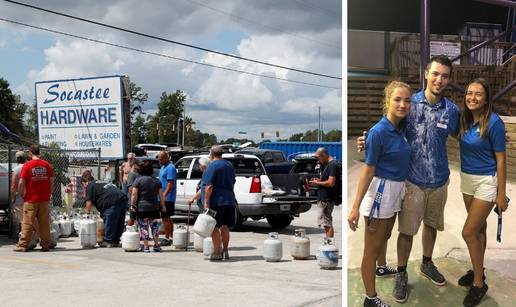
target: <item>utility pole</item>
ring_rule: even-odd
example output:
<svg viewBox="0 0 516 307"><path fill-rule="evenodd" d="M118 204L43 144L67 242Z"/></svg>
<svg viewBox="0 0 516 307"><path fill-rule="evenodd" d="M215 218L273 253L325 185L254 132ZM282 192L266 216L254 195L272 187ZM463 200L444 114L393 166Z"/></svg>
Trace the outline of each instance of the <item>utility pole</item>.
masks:
<svg viewBox="0 0 516 307"><path fill-rule="evenodd" d="M321 140L321 113L320 115L321 108L322 107L318 106L318 132L317 139L319 143Z"/></svg>

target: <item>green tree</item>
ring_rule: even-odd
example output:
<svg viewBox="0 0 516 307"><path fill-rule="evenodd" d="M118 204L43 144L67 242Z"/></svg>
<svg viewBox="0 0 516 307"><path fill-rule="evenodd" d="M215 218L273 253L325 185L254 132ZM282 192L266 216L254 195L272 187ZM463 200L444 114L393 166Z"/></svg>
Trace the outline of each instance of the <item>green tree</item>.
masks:
<svg viewBox="0 0 516 307"><path fill-rule="evenodd" d="M301 141L302 136L303 138L303 133L295 133L297 134L293 134L289 139L289 141Z"/></svg>
<svg viewBox="0 0 516 307"><path fill-rule="evenodd" d="M174 93L169 93L163 92L158 103L158 110L156 114L147 118L148 122L147 125L148 131L148 140L152 140L152 142L159 142L160 140L164 143L174 143L177 139L177 126L178 118L182 117L184 109L184 103L186 99L185 93L177 89ZM185 127L188 120L191 124L191 120L185 119Z"/></svg>
<svg viewBox="0 0 516 307"><path fill-rule="evenodd" d="M130 81L129 87L130 99L130 112L131 130L130 134L131 140L131 144L137 144L142 142L134 142L136 140L142 140L141 136L142 134L142 123L146 122L142 116L146 114L143 110L143 106L148 100L148 94L143 91L141 87ZM146 140L144 137L142 143Z"/></svg>
<svg viewBox="0 0 516 307"><path fill-rule="evenodd" d="M25 128L23 118L27 110L27 104L20 102L20 96L13 94L9 86L10 86L8 81L0 77L0 122L6 126L10 131L21 136L27 135L27 132Z"/></svg>
<svg viewBox="0 0 516 307"><path fill-rule="evenodd" d="M146 143L147 128L144 117L140 115L137 115L135 119L133 124L131 125L132 129L131 134L131 144L135 144Z"/></svg>
<svg viewBox="0 0 516 307"><path fill-rule="evenodd" d="M333 142L341 142L342 140L342 131L340 130L334 129L325 134L323 139L324 141Z"/></svg>

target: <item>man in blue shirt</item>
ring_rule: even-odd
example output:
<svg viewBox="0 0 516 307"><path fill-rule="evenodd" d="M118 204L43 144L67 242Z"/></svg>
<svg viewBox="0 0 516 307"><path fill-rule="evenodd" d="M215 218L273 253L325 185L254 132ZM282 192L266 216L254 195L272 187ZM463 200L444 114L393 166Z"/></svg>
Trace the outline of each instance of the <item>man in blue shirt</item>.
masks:
<svg viewBox="0 0 516 307"><path fill-rule="evenodd" d="M211 148L210 153L210 157L212 161L204 173L202 179L202 198L205 209L209 208L217 212L216 217L217 223L212 235L212 239L214 247L214 254L210 256L210 260L214 260L229 259L229 255L228 250L230 235L229 227L233 226L235 222L235 198L233 189L235 182L235 172L232 164L222 158L222 147L217 145ZM220 249L221 240L223 245L223 256Z"/></svg>
<svg viewBox="0 0 516 307"><path fill-rule="evenodd" d="M162 213L162 221L164 225L165 231L165 239L161 240L161 244L164 246L172 245L173 231L173 223L170 217L174 215L175 208L176 194L176 182L177 174L175 166L170 162L170 157L166 151L161 151L158 155L158 160L162 166L160 170L159 177L162 187L163 192L165 199L165 203L167 211L164 215Z"/></svg>
<svg viewBox="0 0 516 307"><path fill-rule="evenodd" d="M406 269L412 246L413 236L416 235L422 222L424 223L422 236L423 256L420 272L438 286L443 286L447 282L431 260L438 230L444 230L444 207L446 203L449 173L446 143L448 135L456 136L458 132L460 115L459 110L455 104L444 96L444 92L450 81L452 69L452 62L445 56L441 55L431 58L425 70L426 88L414 94L412 98L412 106L407 119L406 138L411 147L411 156L408 171L408 179L406 183L406 192L399 215L399 235L397 244L398 262L398 272L396 276L393 295L397 302L405 302L408 298L407 291L408 277ZM359 139L359 149L362 143Z"/></svg>

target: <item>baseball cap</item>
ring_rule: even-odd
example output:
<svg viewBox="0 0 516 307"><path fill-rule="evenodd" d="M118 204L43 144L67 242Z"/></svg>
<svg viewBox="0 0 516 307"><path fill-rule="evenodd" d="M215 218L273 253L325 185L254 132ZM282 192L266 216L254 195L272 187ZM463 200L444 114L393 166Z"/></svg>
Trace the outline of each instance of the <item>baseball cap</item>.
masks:
<svg viewBox="0 0 516 307"><path fill-rule="evenodd" d="M15 158L17 159L21 157L26 158L26 155L24 151L17 151L15 154Z"/></svg>

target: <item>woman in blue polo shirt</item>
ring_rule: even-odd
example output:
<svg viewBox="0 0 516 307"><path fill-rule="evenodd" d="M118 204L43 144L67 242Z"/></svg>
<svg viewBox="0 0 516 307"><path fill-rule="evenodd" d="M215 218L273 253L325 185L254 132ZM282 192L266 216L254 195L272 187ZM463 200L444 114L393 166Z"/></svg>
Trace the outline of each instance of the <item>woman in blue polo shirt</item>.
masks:
<svg viewBox="0 0 516 307"><path fill-rule="evenodd" d="M494 204L502 211L507 209L506 193L506 166L505 143L505 129L503 121L493 110L492 98L488 84L485 79L477 78L468 84L465 99L465 108L461 115L459 140L460 144L461 166L461 190L468 214L462 233L464 239L468 247L473 268L458 280L460 286L472 286L464 300L464 306L477 306L488 289L483 271L483 263L486 245L486 220L492 209Z"/></svg>
<svg viewBox="0 0 516 307"><path fill-rule="evenodd" d="M362 278L366 292L364 306L388 306L377 297L375 286L376 261L381 252L385 248L396 218L396 213L400 211L401 203L405 187L405 180L407 176L410 158L410 147L406 140L404 128L406 124L405 119L409 112L411 103L411 90L408 84L398 81L391 81L384 90L384 110L385 116L376 124L369 131L366 141L365 163L359 180L357 192L348 219L349 226L354 232L358 227L359 216L363 214L365 221L365 235L364 250L361 267Z"/></svg>

